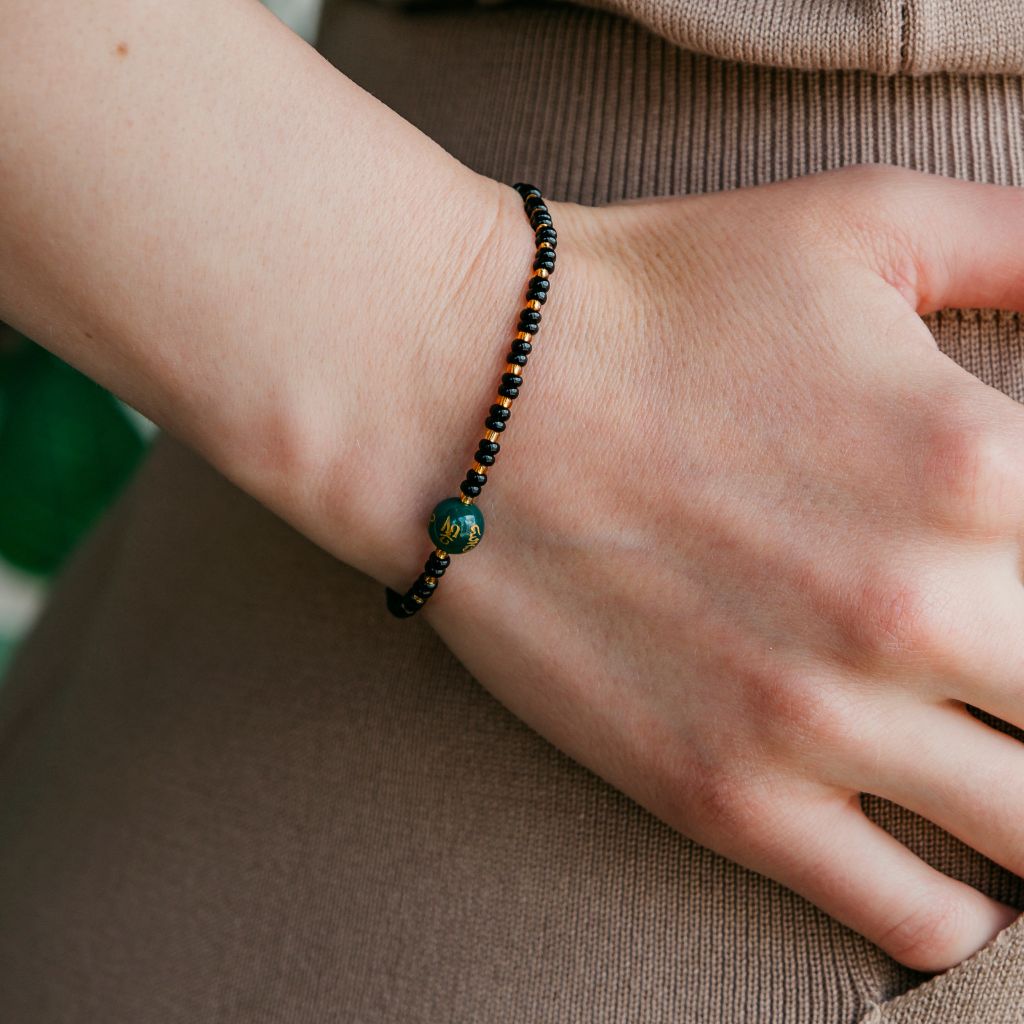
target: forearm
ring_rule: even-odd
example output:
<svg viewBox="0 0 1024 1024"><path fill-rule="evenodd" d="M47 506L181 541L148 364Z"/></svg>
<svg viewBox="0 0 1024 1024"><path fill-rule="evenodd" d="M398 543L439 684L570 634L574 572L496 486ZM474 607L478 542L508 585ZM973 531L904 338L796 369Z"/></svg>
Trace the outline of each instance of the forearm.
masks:
<svg viewBox="0 0 1024 1024"><path fill-rule="evenodd" d="M415 442L437 447L435 415L460 414L458 402L440 408L434 388L449 367L470 364L481 346L497 359L493 339L476 337L488 323L497 331L495 301L513 306L531 251L525 218L514 237L506 229L515 193L472 172L322 59L253 0L152 2L117 0L78 6L46 0L14 0L4 5L5 59L0 64L0 316L68 360L187 441L273 507L282 488L320 487L325 472L345 476L355 505L390 488L382 477ZM352 557L362 511L334 507L340 518L336 554Z"/></svg>

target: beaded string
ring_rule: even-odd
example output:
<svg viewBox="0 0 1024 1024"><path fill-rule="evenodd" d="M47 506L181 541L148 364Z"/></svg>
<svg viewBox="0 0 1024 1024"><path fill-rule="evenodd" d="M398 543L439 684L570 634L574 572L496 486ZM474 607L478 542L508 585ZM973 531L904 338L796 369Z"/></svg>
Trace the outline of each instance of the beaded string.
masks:
<svg viewBox="0 0 1024 1024"><path fill-rule="evenodd" d="M547 299L550 277L555 268L557 237L549 210L538 188L524 182L512 185L522 198L525 212L535 233L536 251L531 276L527 284L524 304L497 391L497 396L484 421L485 433L480 441L472 464L460 486L461 496L443 499L434 509L428 523L428 534L435 547L424 565L424 570L403 596L387 587L387 608L396 617L407 618L419 611L436 591L440 580L449 566L451 556L471 550L481 541L484 529L484 516L475 503L500 450L499 438L508 425L513 401L519 396L523 375L541 320L541 307Z"/></svg>

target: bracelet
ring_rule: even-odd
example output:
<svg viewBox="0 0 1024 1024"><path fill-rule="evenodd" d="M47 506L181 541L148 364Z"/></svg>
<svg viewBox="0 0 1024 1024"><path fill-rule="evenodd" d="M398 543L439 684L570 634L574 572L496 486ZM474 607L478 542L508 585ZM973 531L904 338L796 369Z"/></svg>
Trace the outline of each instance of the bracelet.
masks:
<svg viewBox="0 0 1024 1024"><path fill-rule="evenodd" d="M527 283L525 301L501 378L497 396L484 422L486 431L479 443L474 462L460 486L461 496L443 499L432 511L428 524L428 534L435 547L428 557L422 573L403 596L387 587L387 608L398 618L409 618L422 608L433 594L450 563L450 556L472 550L482 539L485 519L475 502L487 480L487 470L494 465L500 446L497 439L505 430L511 415L511 403L518 397L526 365L541 321L540 309L547 299L550 277L555 268L557 236L549 210L538 188L524 183L512 185L522 198L525 212L535 233L536 249L532 275Z"/></svg>

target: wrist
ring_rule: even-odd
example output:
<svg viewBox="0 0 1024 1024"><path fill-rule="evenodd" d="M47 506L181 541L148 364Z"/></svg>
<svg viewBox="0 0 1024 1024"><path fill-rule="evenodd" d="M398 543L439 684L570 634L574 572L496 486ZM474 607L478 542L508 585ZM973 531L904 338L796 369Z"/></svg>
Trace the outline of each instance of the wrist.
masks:
<svg viewBox="0 0 1024 1024"><path fill-rule="evenodd" d="M333 541L326 545L339 556L396 589L404 589L419 571L431 546L425 529L429 513L439 500L456 495L483 428L514 332L524 288L532 272L535 242L520 198L508 185L479 177L464 189L462 221L473 226L471 232L450 230L449 256L432 259L421 271L431 298L415 312L406 309L401 321L418 325L400 332L405 342L388 348L387 387L378 379L367 389L375 415L363 421L359 445L348 445L346 464L325 475L324 526ZM552 403L544 422L557 421L577 400L580 337L581 315L592 306L602 248L596 241L595 211L574 204L549 202L559 237L559 260L523 395L516 401L514 422L504 437L500 464L480 502L486 515L494 508L501 523L505 498L526 480L548 468L550 447L558 444L559 429L548 442L529 423L546 403Z"/></svg>
<svg viewBox="0 0 1024 1024"><path fill-rule="evenodd" d="M340 370L346 386L332 393L321 381L339 379L337 367L320 368L320 381L295 390L295 408L284 413L298 442L287 447L286 464L271 467L276 498L268 503L333 554L392 587L404 587L430 551L425 523L438 500L456 494L480 433L513 332L535 252L532 233L518 196L508 185L479 175L452 161L456 169L429 207L410 241L409 232L396 225L396 234L407 240L390 254L390 282L373 281L362 302L377 311L365 321Z"/></svg>

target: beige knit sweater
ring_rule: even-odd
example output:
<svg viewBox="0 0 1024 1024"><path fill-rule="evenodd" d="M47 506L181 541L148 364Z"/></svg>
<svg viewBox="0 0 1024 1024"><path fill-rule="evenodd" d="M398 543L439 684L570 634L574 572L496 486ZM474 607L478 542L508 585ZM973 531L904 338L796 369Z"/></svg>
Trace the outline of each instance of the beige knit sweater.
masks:
<svg viewBox="0 0 1024 1024"><path fill-rule="evenodd" d="M804 69L863 69L887 74L949 72L1017 73L1024 65L1024 11L1015 0L589 0L589 4L631 18L683 49L732 60Z"/></svg>

